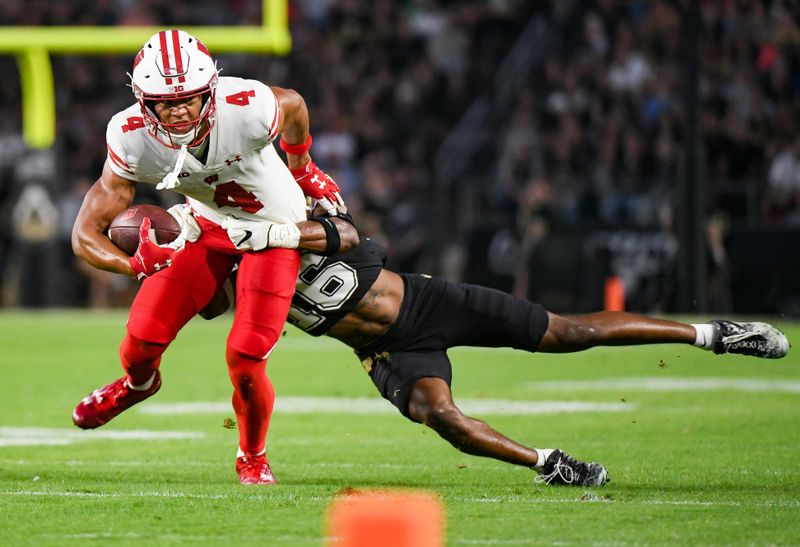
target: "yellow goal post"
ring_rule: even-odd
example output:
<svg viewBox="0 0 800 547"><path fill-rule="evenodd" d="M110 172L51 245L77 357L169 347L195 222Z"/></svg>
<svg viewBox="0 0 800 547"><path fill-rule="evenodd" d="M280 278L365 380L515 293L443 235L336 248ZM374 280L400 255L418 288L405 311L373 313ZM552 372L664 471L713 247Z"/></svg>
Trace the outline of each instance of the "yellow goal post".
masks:
<svg viewBox="0 0 800 547"><path fill-rule="evenodd" d="M57 27L0 26L0 55L7 54L16 56L21 81L23 138L28 147L35 148L49 148L55 140L55 104L53 78L50 54L106 54L135 53L149 37L164 28L135 26L105 27ZM189 26L180 28L198 37L214 53L227 52L288 54L291 48L291 38L288 26L288 0L263 0L262 26Z"/></svg>

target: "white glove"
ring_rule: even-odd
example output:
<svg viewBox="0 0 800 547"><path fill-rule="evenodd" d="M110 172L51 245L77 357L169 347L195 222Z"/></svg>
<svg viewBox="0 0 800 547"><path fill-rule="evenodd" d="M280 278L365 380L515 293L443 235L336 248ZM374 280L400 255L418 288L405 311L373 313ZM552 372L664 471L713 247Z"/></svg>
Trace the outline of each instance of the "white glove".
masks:
<svg viewBox="0 0 800 547"><path fill-rule="evenodd" d="M339 202L334 204L325 198L318 200L310 199L310 210L312 214L311 216L321 215L325 213L329 214L331 216L338 216L340 213L347 214L348 209L337 192L336 195L339 196ZM324 213L316 210L320 207L324 209Z"/></svg>
<svg viewBox="0 0 800 547"><path fill-rule="evenodd" d="M278 224L265 221L258 221L227 218L221 225L227 232L236 249L258 251L270 247L274 247L294 249L298 247L300 240L300 229L293 223Z"/></svg>
<svg viewBox="0 0 800 547"><path fill-rule="evenodd" d="M181 232L177 239L183 239L184 241L195 242L198 240L202 232L202 229L193 215L190 206L186 203L174 205L167 210L177 221L181 228Z"/></svg>

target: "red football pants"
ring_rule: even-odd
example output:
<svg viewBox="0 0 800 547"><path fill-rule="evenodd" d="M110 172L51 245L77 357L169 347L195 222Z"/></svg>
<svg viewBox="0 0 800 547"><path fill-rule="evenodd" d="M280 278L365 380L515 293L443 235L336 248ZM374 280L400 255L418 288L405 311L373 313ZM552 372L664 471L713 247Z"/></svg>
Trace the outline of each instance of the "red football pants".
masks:
<svg viewBox="0 0 800 547"><path fill-rule="evenodd" d="M128 334L120 347L122 365L135 385L145 382L159 365L162 353L184 325L207 305L229 275L235 263L239 260L234 321L227 341L226 358L233 387L233 407L238 419L241 450L254 455L265 448L266 436L274 402L274 390L266 372L266 360L282 332L294 292L300 263L300 251L285 249L269 249L257 252L242 252L235 249L224 230L204 219L199 219L204 232L196 243L187 243L184 249L175 255L170 267L144 280L132 305L127 325Z"/></svg>

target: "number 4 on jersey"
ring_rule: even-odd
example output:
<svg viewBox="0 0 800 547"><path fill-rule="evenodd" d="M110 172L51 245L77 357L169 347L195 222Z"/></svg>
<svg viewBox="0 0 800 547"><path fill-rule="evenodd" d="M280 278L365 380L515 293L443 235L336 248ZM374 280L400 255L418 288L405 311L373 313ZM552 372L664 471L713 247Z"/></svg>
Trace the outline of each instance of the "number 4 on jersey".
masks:
<svg viewBox="0 0 800 547"><path fill-rule="evenodd" d="M216 186L213 201L220 207L234 207L239 208L246 212L253 214L262 209L263 205L254 194L241 186L235 181L230 181Z"/></svg>
<svg viewBox="0 0 800 547"><path fill-rule="evenodd" d="M130 117L126 119L127 123L122 126L123 133L127 133L129 131L133 131L145 127L144 122L142 117Z"/></svg>
<svg viewBox="0 0 800 547"><path fill-rule="evenodd" d="M255 97L255 90L247 90L226 96L225 99L227 103L240 106L245 106L249 105L249 97Z"/></svg>

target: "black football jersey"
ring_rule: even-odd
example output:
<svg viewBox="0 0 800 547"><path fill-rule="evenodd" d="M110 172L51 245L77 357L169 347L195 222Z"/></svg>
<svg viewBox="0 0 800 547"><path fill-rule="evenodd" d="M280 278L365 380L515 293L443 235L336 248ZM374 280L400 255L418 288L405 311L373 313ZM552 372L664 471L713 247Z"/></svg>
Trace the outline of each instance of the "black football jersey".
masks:
<svg viewBox="0 0 800 547"><path fill-rule="evenodd" d="M303 253L299 275L288 319L290 323L315 336L323 335L340 319L355 308L376 280L386 260L386 252L383 247L370 239L362 236L359 245L350 251L327 257L311 253Z"/></svg>

